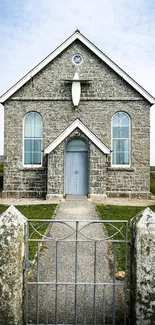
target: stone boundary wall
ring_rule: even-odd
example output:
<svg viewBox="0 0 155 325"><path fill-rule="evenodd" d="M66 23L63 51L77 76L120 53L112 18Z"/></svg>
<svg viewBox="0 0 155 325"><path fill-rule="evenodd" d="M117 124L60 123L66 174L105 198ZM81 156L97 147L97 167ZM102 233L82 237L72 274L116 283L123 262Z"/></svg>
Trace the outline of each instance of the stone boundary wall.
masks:
<svg viewBox="0 0 155 325"><path fill-rule="evenodd" d="M0 325L24 325L24 274L23 267L25 251L25 245L26 223L27 225L26 219L14 206L10 206L0 217L0 282Z"/></svg>
<svg viewBox="0 0 155 325"><path fill-rule="evenodd" d="M155 324L155 260L155 214L148 208L132 220L131 227L132 238L133 242L132 251L131 258L132 256L131 265L131 325L151 325Z"/></svg>

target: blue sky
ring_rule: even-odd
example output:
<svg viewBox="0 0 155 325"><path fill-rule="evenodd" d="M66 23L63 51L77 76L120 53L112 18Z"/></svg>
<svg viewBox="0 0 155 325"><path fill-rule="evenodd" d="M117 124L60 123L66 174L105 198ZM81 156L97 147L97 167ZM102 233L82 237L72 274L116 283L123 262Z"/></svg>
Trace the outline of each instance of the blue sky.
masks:
<svg viewBox="0 0 155 325"><path fill-rule="evenodd" d="M0 90L0 96L4 92L16 82L25 74L43 59L67 38L78 28L82 33L104 52L108 56L155 97L155 2L152 0L112 0L80 0L76 1L70 0L0 0L0 71L1 75ZM151 164L155 164L155 107L151 109ZM3 154L3 108L1 105L0 110L0 154Z"/></svg>

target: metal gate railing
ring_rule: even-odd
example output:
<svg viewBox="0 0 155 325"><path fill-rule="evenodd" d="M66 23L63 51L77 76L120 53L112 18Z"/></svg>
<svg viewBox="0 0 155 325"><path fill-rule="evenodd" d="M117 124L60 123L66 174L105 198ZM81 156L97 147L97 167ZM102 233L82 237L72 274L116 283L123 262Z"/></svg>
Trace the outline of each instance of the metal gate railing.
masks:
<svg viewBox="0 0 155 325"><path fill-rule="evenodd" d="M129 258L128 221L124 220L103 221L99 220L81 220L35 220L28 220L26 259L26 307L25 324L73 324L77 325L81 324L126 325L128 317L129 291L128 285L129 283Z"/></svg>

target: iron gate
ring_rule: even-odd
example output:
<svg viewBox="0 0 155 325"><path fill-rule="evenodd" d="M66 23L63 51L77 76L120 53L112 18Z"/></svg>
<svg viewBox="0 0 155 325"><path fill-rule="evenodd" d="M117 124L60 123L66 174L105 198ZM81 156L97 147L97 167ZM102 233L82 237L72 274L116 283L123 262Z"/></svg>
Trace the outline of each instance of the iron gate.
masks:
<svg viewBox="0 0 155 325"><path fill-rule="evenodd" d="M26 262L26 308L25 323L28 324L73 324L77 325L82 324L101 324L105 325L127 324L128 313L129 293L128 285L129 279L128 254L129 253L128 244L128 221L124 220L105 221L97 220L92 221L84 220L39 220L28 220Z"/></svg>

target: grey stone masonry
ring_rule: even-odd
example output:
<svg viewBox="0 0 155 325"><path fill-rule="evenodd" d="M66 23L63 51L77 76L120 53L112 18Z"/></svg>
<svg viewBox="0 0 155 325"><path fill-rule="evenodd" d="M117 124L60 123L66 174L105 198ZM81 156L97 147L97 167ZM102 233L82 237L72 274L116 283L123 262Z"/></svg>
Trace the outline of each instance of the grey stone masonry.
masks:
<svg viewBox="0 0 155 325"><path fill-rule="evenodd" d="M24 283L23 266L25 246L26 219L15 207L11 206L0 216L0 282L0 325L24 325Z"/></svg>
<svg viewBox="0 0 155 325"><path fill-rule="evenodd" d="M89 180L89 192L92 196L96 196L101 195L106 193L106 157L79 129L77 129L69 135L53 152L48 155L48 173L47 190L47 194L46 198L51 198L51 192L53 196L61 196L63 192L65 195L65 161L64 156L65 158L65 152L66 144L69 140L73 138L78 134L79 137L87 142L89 159L89 163L88 167L90 175Z"/></svg>
<svg viewBox="0 0 155 325"><path fill-rule="evenodd" d="M131 293L131 298L132 306L131 304L132 325L151 325L155 324L155 214L148 208L147 208L137 217L132 220L132 232L134 247L133 245L132 264L132 272L131 276L132 280Z"/></svg>
<svg viewBox="0 0 155 325"><path fill-rule="evenodd" d="M3 197L15 196L18 197L30 197L34 196L39 197L49 195L61 195L65 194L65 148L64 143L57 148L47 157L43 154L43 162L41 168L35 168L35 166L27 167L23 165L23 121L26 114L32 111L38 112L42 116L43 124L43 133L42 152L76 119L80 119L83 124L110 149L112 148L111 127L112 116L119 111L127 112L131 119L131 165L127 168L112 168L111 163L111 157L107 157L91 144L89 156L89 194L94 195L107 194L108 196L149 197L150 193L150 104L133 88L84 45L79 41L75 41L64 51L32 78L11 97L5 102L5 124L4 149L5 153L4 158L4 180ZM72 79L76 71L78 71L80 78L92 80L87 84L82 84L80 105L74 108L71 98L71 84L64 81L64 79ZM80 53L83 57L83 63L77 66L72 62L72 58L75 53Z"/></svg>
<svg viewBox="0 0 155 325"><path fill-rule="evenodd" d="M2 155L0 155L0 163L3 163L4 159L4 156Z"/></svg>

